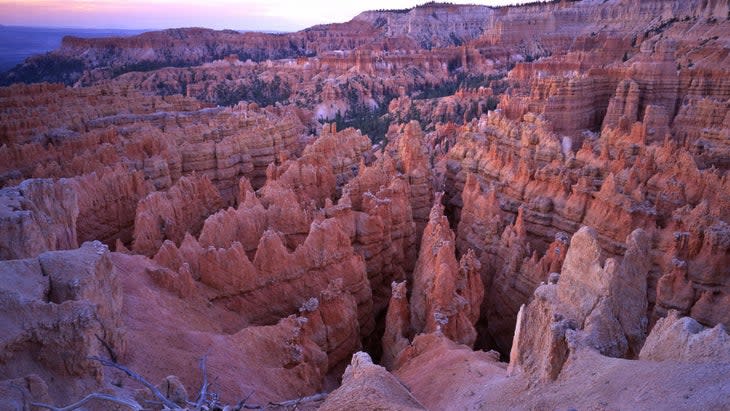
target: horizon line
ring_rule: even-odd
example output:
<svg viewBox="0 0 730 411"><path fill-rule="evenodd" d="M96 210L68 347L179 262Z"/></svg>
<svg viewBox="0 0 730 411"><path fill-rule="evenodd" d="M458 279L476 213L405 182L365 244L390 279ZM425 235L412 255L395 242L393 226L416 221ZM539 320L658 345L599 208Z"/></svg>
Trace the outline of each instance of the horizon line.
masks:
<svg viewBox="0 0 730 411"><path fill-rule="evenodd" d="M124 31L137 32L141 33L146 32L170 30L183 29L191 29L196 28L217 31L223 31L230 30L242 33L250 32L278 34L285 33L294 33L302 30L285 31L287 30L266 30L221 28L220 29L202 26L187 26L171 27L149 28L133 28L111 27L68 26L34 25L0 24L0 28L19 28L42 29L56 29L83 30L106 31Z"/></svg>

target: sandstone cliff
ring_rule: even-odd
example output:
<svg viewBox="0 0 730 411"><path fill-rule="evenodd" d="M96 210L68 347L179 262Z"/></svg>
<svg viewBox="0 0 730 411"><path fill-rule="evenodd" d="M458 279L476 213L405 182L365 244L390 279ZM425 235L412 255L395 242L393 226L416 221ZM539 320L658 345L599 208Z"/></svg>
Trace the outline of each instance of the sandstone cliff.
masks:
<svg viewBox="0 0 730 411"><path fill-rule="evenodd" d="M297 406L456 409L490 408L579 409L728 409L728 327L730 323L730 139L727 1L582 0L494 8L429 3L409 10L364 12L348 23L316 26L290 35L178 29L121 39L66 39L60 50L30 60L13 75L51 76L75 87L43 83L0 88L0 305L7 331L0 341L0 407L25 409L34 401L65 405L95 391L142 403L155 399L145 390L88 356L108 357L142 374L181 407L201 389L200 360L205 357L211 384L205 406L286 404ZM33 72L66 61L68 70Z"/></svg>

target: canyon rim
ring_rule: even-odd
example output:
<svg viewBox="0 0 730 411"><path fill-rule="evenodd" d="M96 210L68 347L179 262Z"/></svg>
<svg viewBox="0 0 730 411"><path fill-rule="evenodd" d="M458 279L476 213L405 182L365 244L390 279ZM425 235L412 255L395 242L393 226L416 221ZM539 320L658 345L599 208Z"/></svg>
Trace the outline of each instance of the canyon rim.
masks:
<svg viewBox="0 0 730 411"><path fill-rule="evenodd" d="M59 49L29 58L0 76L0 409L185 409L194 410L303 409L730 410L730 48L730 2L726 0L560 0L499 7L428 3L408 9L365 11L347 22L319 25L288 34L192 28L165 29L127 37L90 38L65 37Z"/></svg>

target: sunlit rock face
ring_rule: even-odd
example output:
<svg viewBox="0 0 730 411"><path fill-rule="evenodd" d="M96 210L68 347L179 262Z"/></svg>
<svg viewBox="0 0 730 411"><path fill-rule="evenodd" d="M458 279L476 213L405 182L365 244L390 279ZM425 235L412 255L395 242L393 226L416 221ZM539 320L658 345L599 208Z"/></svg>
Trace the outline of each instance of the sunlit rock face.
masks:
<svg viewBox="0 0 730 411"><path fill-rule="evenodd" d="M146 406L157 397L90 357L110 358L140 374L178 406L190 406L201 387L200 359L206 358L209 408L226 405L404 409L727 409L729 404L730 250L730 22L728 1L666 1L582 0L495 8L431 3L408 10L366 11L347 23L322 25L286 35L197 29L172 29L125 38L91 39L66 38L58 50L31 59L0 77L0 142L0 409L26 409L36 402L65 406L97 391ZM89 409L109 409L109 403L92 401Z"/></svg>

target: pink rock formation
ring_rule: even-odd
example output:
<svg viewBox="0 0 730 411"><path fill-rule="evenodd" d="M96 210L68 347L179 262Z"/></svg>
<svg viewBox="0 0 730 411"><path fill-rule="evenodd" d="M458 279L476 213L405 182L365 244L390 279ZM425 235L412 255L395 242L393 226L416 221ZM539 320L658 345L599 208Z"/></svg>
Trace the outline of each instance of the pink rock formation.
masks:
<svg viewBox="0 0 730 411"><path fill-rule="evenodd" d="M328 370L340 371L348 362L353 352L358 351L361 347L358 307L355 299L347 290L343 289L344 283L340 278L332 281L328 287L320 293L319 298L313 298L305 302L300 309L300 314L308 320L304 327L309 336L328 356Z"/></svg>
<svg viewBox="0 0 730 411"><path fill-rule="evenodd" d="M730 324L730 162L727 0L551 2L502 8L429 4L407 10L365 12L349 22L278 35L180 28L121 39L66 39L60 50L30 59L0 81L51 79L77 85L29 84L0 88L0 259L0 306L5 333L0 340L0 408L28 408L33 400L62 405L96 390L145 403L151 395L86 356L111 356L153 381L182 407L200 387L199 359L207 354L212 391L222 403L251 405L330 394L324 408L535 409L728 409L727 328ZM471 351L472 347L512 352L509 366L494 352ZM178 65L128 73L147 64ZM387 368L378 367L357 350L366 350ZM364 128L335 130L342 123Z"/></svg>
<svg viewBox="0 0 730 411"><path fill-rule="evenodd" d="M415 334L439 331L454 341L472 346L476 338L476 331L473 326L479 316L479 309L484 293L479 271L480 266L473 253L467 253L462 259L460 264L456 261L455 252L454 234L449 227L447 218L443 214L443 207L440 203L442 194L437 194L430 216L429 223L424 231L419 258L413 273L413 286L410 303L411 326Z"/></svg>
<svg viewBox="0 0 730 411"><path fill-rule="evenodd" d="M342 386L330 394L327 399L319 409L324 410L363 409L387 409L410 410L422 410L426 409L408 392L406 387L395 377L380 366L373 364L372 360L368 354L363 352L357 352L352 357L351 363L346 369L342 379Z"/></svg>
<svg viewBox="0 0 730 411"><path fill-rule="evenodd" d="M429 221L429 214L432 203L433 180L428 151L420 124L413 120L403 128L402 134L398 139L396 145L404 174L408 175L408 180L411 187L411 205L413 218L419 234L416 241L420 241L420 236Z"/></svg>
<svg viewBox="0 0 730 411"><path fill-rule="evenodd" d="M571 354L571 360L564 368L559 381L534 384L519 375L508 376L503 364L498 362L496 354L472 350L459 346L442 336L424 335L415 339L412 357L394 374L412 389L412 395L428 409L472 408L488 407L499 408L588 408L596 404L606 407L651 409L657 406L671 408L680 404L689 408L708 405L722 408L727 402L724 396L727 377L722 373L728 368L726 364L695 363L691 364L668 361L658 362L639 360L630 361L605 357L593 351L579 350ZM626 380L633 381L638 378L650 385L626 384Z"/></svg>
<svg viewBox="0 0 730 411"><path fill-rule="evenodd" d="M401 362L394 374L410 387L413 387L413 396L430 409L467 408L477 393L504 380L505 372L504 364L499 362L496 352L471 351L468 347L456 343L440 334L426 334L417 336L401 358ZM451 378L440 378L447 375Z"/></svg>
<svg viewBox="0 0 730 411"><path fill-rule="evenodd" d="M4 280L2 288L3 314L2 360L0 366L4 380L25 378L31 393L47 391L54 400L80 397L88 387L98 383L103 374L100 364L90 360L90 356L109 356L111 351L123 359L126 351L125 333L122 328L122 292L117 272L112 265L108 248L99 242L89 242L75 250L46 252L33 259L5 261L0 263L0 271ZM36 354L29 357L31 351Z"/></svg>
<svg viewBox="0 0 730 411"><path fill-rule="evenodd" d="M111 244L118 239L124 243L131 244L133 237L133 231L138 202L154 189L144 179L144 174L140 171L131 173L120 166L112 169L96 172L73 179L78 198L79 216L76 223L77 235L80 242L97 239L107 244Z"/></svg>
<svg viewBox="0 0 730 411"><path fill-rule="evenodd" d="M718 362L727 363L730 359L730 338L722 323L710 329L704 327L690 317L680 317L677 311L670 311L667 317L660 319L653 328L641 350L639 358L643 360L658 361L672 361L692 363L701 363L705 362L712 363Z"/></svg>
<svg viewBox="0 0 730 411"><path fill-rule="evenodd" d="M133 250L138 253L146 255L153 255L167 239L179 244L187 231L196 235L202 227L204 220L216 210L222 207L223 201L219 193L207 177L194 175L190 177L182 177L167 193L156 192L149 195L139 203L136 211Z"/></svg>
<svg viewBox="0 0 730 411"><path fill-rule="evenodd" d="M0 199L2 206L2 215L0 219L0 259L17 259L33 257L45 251L78 248L76 222L79 215L78 197L70 181L63 180L57 183L49 180L34 179L25 181L18 186L3 189L0 193Z"/></svg>
<svg viewBox="0 0 730 411"><path fill-rule="evenodd" d="M296 194L298 202L302 203L312 201L319 207L323 207L326 199L333 199L343 185L357 174L358 166L363 155L370 147L368 139L359 132L350 128L334 134L325 133L313 143L307 146L299 159L286 162L279 167L271 167L267 172L267 183L262 192L265 202L268 191L283 187L288 187Z"/></svg>
<svg viewBox="0 0 730 411"><path fill-rule="evenodd" d="M215 303L237 313L236 324L267 324L295 311L310 298L319 295L319 291L326 289L329 283L338 279L342 280L342 288L354 298L357 305L359 330L364 335L368 335L373 327L371 291L365 275L365 269L362 259L354 253L347 236L334 219L314 221L306 240L293 252L289 251L278 234L271 230L265 231L259 241L253 260L249 260L243 247L239 242L234 242L230 247L217 249L212 246L204 248L193 238L188 235L179 248L170 242L166 243L154 259L175 271L189 270L192 277L211 288L206 292ZM286 294L287 298L275 297Z"/></svg>
<svg viewBox="0 0 730 411"><path fill-rule="evenodd" d="M146 258L114 254L113 263L124 272L124 310L123 324L127 331L127 356L123 362L151 381L160 381L168 375L177 375L190 392L198 391L200 382L200 373L196 365L206 352L209 376L218 375L223 377L216 390L222 401L229 403L240 401L242 392L256 391L249 399L250 403L263 403L290 399L312 394L321 389L323 380L328 368L326 346L320 347L314 342L327 332L321 328L324 324L307 320L304 315L320 315L315 312L287 316L267 325L242 327L237 314L221 305L210 304L204 288L197 286L194 294L183 298L158 286L146 272L157 267ZM152 345L146 344L147 338L152 338L159 343Z"/></svg>
<svg viewBox="0 0 730 411"><path fill-rule="evenodd" d="M406 272L412 270L417 252L415 239L416 231L410 204L410 186L403 176L398 178L393 159L385 156L368 167L361 167L358 176L352 179L343 189L342 197L336 206L324 210L327 214L338 218L349 227L350 238L355 249L365 260L369 281L373 290L373 304L376 312L384 311L389 300L392 281L403 281L406 277Z"/></svg>
<svg viewBox="0 0 730 411"><path fill-rule="evenodd" d="M539 378L556 379L568 357L569 345L589 346L607 356L631 358L637 356L646 336L647 314L646 286L649 267L648 254L648 238L642 230L636 230L627 239L627 253L620 262L610 258L601 264L601 250L594 231L585 226L574 235L557 284L552 283L540 286L535 292L535 299L520 310L514 344L511 353L510 366L513 371L525 372Z"/></svg>
<svg viewBox="0 0 730 411"><path fill-rule="evenodd" d="M656 315L663 315L669 307L686 311L700 299L697 285L681 288L666 287L671 282L679 286L672 260L697 260L698 282L711 284L701 276L724 272L718 265L724 260L720 238L724 237L724 217L717 211L697 226L701 232L709 230L717 234L709 236L715 247L705 247L701 258L699 248L693 249L674 241L674 232L680 239L688 221L700 221L690 212L692 203L704 209L703 201L715 204L708 209L720 210L724 201L708 191L724 190L725 180L718 180L714 171L700 169L691 155L670 141L647 143L645 138L626 140L622 131L606 130L595 143L584 142L584 148L575 153L575 160L571 160L571 150L562 153L556 137L539 137L554 148L540 151L527 140L527 148L515 149L515 139L504 136L501 129L508 126L511 133L525 133L525 121L519 127L497 115L491 115L484 120L481 133L463 131L449 155L446 186L453 184L448 197L454 216L464 220L457 232L457 243L460 250L470 247L476 250L484 268L483 277L489 291L498 293L485 299L499 307L508 307L508 316L514 316L520 304L525 303L531 289L560 265L528 280L524 276L525 270L515 270L494 283L498 270L510 266L496 261L514 258L517 263L537 251L537 259L559 232L574 233L581 224L589 224L597 230L600 246L611 255L624 255L623 239L635 228L641 227L650 232L660 225L656 249L665 251L652 254L652 272L647 290L649 302L655 305ZM514 246L517 236L498 237L494 235L505 228L510 214L521 209L526 235L517 243L530 244L528 248ZM725 320L704 301L696 310L697 316L709 326ZM489 334L503 350L509 340L509 323L505 332L487 328ZM656 273L666 273L657 299L654 288L659 277ZM726 293L723 287L712 286L720 302ZM485 191L495 198L488 203L481 199ZM639 124L656 130L650 118ZM529 160L514 160L516 156L536 159L536 164ZM489 135L504 144L490 144ZM668 161L670 152L677 156L678 161ZM633 126L629 133L646 133ZM515 286L504 280L518 278ZM513 244L500 253L500 245ZM674 295L686 302L672 302ZM476 174L477 179L469 180L469 172ZM495 227L482 227L485 220ZM490 284L507 287L501 291ZM510 287L523 291L512 292Z"/></svg>
<svg viewBox="0 0 730 411"><path fill-rule="evenodd" d="M381 358L381 363L389 370L393 369L399 354L409 345L411 332L410 327L410 315L407 294L406 282L404 281L399 283L393 282L392 287L391 299L389 303L385 321L385 329L382 341L382 346L383 352Z"/></svg>

